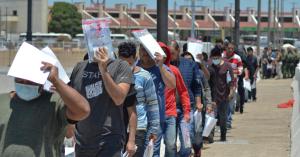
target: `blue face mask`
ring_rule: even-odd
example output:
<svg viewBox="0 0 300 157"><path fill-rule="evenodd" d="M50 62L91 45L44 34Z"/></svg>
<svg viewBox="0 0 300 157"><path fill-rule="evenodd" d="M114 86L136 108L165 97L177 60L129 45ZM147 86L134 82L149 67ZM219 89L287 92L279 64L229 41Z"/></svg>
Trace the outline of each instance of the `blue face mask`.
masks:
<svg viewBox="0 0 300 157"><path fill-rule="evenodd" d="M29 101L37 98L41 95L39 91L39 86L35 85L28 85L19 83L15 83L15 87L16 93L20 99L21 98L22 100Z"/></svg>
<svg viewBox="0 0 300 157"><path fill-rule="evenodd" d="M212 59L212 63L215 65L219 65L221 62L221 60L219 59Z"/></svg>

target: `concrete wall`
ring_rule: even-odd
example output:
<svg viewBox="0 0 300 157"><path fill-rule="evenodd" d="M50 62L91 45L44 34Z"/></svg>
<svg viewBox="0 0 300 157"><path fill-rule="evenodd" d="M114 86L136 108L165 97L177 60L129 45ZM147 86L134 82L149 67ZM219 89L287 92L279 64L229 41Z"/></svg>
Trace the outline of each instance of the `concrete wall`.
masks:
<svg viewBox="0 0 300 157"><path fill-rule="evenodd" d="M10 33L21 33L26 32L27 28L27 0L0 0L1 11L2 15L2 22L5 22L5 16L6 12L5 10L7 6L8 14L10 17L15 9L17 12L17 18L18 20L14 22L9 22L11 23L7 24L13 26L10 28L16 28L14 29L8 29L9 34ZM48 1L46 0L33 0L33 4L32 9L33 7L32 14L32 32L40 32L44 33L48 32ZM2 26L2 30L4 30L3 25Z"/></svg>

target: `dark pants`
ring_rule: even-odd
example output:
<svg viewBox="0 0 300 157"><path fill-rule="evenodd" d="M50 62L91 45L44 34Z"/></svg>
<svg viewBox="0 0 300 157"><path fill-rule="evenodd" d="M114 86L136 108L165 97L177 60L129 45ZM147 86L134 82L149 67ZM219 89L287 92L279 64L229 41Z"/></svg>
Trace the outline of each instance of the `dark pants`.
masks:
<svg viewBox="0 0 300 157"><path fill-rule="evenodd" d="M249 99L256 100L256 88L255 88L251 89L251 91L249 93ZM255 80L253 79L255 78L250 78L250 80L251 86L252 86Z"/></svg>
<svg viewBox="0 0 300 157"><path fill-rule="evenodd" d="M83 148L76 144L75 149L75 156L78 157L121 157L122 153L123 145L123 138L120 136L115 136L111 137L106 137L101 141L99 143L99 147L97 148Z"/></svg>
<svg viewBox="0 0 300 157"><path fill-rule="evenodd" d="M143 156L145 149L146 134L147 134L146 130L137 130L136 135L136 137L135 142L137 146L137 150L134 156L137 157L143 157Z"/></svg>
<svg viewBox="0 0 300 157"><path fill-rule="evenodd" d="M240 112L244 112L243 111L245 100L245 90L243 81L243 77L240 76L238 82L238 92L239 100L236 106L236 111L240 110Z"/></svg>
<svg viewBox="0 0 300 157"><path fill-rule="evenodd" d="M227 102L222 102L219 104L217 104L218 114L218 119L221 131L221 136L225 136L226 138L227 126L227 111L229 103L230 102L225 101Z"/></svg>

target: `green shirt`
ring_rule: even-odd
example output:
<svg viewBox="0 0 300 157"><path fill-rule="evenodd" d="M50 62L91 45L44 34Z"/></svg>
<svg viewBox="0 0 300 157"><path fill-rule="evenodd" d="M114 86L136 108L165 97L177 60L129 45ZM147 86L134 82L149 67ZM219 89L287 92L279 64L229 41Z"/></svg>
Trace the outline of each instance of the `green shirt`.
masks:
<svg viewBox="0 0 300 157"><path fill-rule="evenodd" d="M9 94L4 94L0 95L0 157L57 157L61 156L63 142L66 129L67 121L65 112L66 108L60 98L54 94L44 93L37 99L27 102L22 100L16 96L10 98Z"/></svg>

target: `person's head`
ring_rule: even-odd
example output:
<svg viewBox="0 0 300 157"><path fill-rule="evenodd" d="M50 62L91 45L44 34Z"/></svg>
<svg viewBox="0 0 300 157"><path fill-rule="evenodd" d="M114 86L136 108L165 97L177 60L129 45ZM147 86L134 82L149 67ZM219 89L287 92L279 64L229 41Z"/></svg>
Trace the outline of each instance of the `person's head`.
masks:
<svg viewBox="0 0 300 157"><path fill-rule="evenodd" d="M178 60L180 52L180 48L178 42L174 40L172 42L171 40L169 47L170 47L171 55L171 61L175 61Z"/></svg>
<svg viewBox="0 0 300 157"><path fill-rule="evenodd" d="M43 90L43 86L39 84L23 79L17 78L15 78L15 87L16 95L21 99L26 101L30 101L35 99L39 97L41 94Z"/></svg>
<svg viewBox="0 0 300 157"><path fill-rule="evenodd" d="M217 66L221 64L222 58L222 50L217 47L215 47L215 48L211 50L211 54L210 57L214 66L215 64Z"/></svg>
<svg viewBox="0 0 300 157"><path fill-rule="evenodd" d="M163 50L166 55L167 56L163 59L165 59L164 64L169 65L170 65L171 59L171 53L170 49L166 44L162 42L158 42L158 43Z"/></svg>
<svg viewBox="0 0 300 157"><path fill-rule="evenodd" d="M208 54L205 52L201 53L203 54L203 60L207 62L208 60Z"/></svg>
<svg viewBox="0 0 300 157"><path fill-rule="evenodd" d="M183 46L183 52L188 52L188 43L185 43Z"/></svg>
<svg viewBox="0 0 300 157"><path fill-rule="evenodd" d="M155 65L155 62L154 61L148 53L147 51L142 44L140 44L139 53L139 55L142 66L145 66L150 67Z"/></svg>
<svg viewBox="0 0 300 157"><path fill-rule="evenodd" d="M135 66L136 56L136 45L132 42L121 42L123 43L119 44L118 48L118 52L119 58L126 61L131 66Z"/></svg>
<svg viewBox="0 0 300 157"><path fill-rule="evenodd" d="M226 48L226 53L227 57L232 57L234 54L234 48L235 48L233 43L229 43L227 49Z"/></svg>
<svg viewBox="0 0 300 157"><path fill-rule="evenodd" d="M195 61L195 60L192 54L188 52L185 52L181 54L181 57L183 57L187 59L189 59L193 61Z"/></svg>
<svg viewBox="0 0 300 157"><path fill-rule="evenodd" d="M252 47L248 47L247 50L247 52L249 56L253 56L253 48Z"/></svg>
<svg viewBox="0 0 300 157"><path fill-rule="evenodd" d="M224 43L222 39L220 38L218 39L216 39L216 45L219 49L223 49L224 47Z"/></svg>

